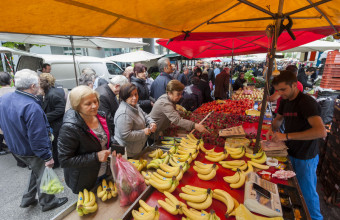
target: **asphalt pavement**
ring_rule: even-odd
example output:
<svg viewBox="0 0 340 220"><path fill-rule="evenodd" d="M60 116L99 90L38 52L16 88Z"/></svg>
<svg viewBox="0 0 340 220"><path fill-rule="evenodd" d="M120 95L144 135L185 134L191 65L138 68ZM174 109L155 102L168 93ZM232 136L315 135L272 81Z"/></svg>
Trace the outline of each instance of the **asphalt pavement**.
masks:
<svg viewBox="0 0 340 220"><path fill-rule="evenodd" d="M16 161L10 153L6 155L1 155L0 158L0 203L0 220L16 220L20 219L33 220L44 220L51 219L71 204L73 204L77 199L77 195L73 194L71 190L67 187L64 180L63 169L59 168L55 169L56 172L59 178L62 182L64 186L64 192L57 195L57 197L68 197L68 202L62 206L58 208L45 212L41 212L41 207L38 203L36 206L31 206L27 208L20 208L21 199L24 192L27 187L29 179L31 172L28 168L21 168L16 165Z"/></svg>

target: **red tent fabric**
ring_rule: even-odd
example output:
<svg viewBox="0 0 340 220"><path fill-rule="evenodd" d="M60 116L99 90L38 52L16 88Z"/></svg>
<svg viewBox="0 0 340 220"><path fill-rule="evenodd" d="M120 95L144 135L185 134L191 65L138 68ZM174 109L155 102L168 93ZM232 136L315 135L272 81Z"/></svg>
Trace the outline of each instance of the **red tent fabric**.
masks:
<svg viewBox="0 0 340 220"><path fill-rule="evenodd" d="M261 53L267 53L270 45L270 41L264 31L255 31L251 32L241 32L197 33L190 33L184 41L185 34L175 37L169 43L169 39L161 39L157 40L157 43L169 49L190 59L195 58L203 58L250 54ZM277 47L277 51L281 51L289 49L314 41L322 38L334 33L333 29L329 27L320 27L322 28L302 29L293 30L296 40L293 40L285 30L278 39Z"/></svg>

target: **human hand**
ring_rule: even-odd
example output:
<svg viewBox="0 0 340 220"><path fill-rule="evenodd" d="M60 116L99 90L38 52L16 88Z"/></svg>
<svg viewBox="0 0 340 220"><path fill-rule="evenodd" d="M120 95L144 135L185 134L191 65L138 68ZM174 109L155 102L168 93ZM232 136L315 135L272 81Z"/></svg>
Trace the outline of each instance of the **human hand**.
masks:
<svg viewBox="0 0 340 220"><path fill-rule="evenodd" d="M272 137L272 141L274 142L285 141L286 139L286 135L282 133L278 132L276 132Z"/></svg>
<svg viewBox="0 0 340 220"><path fill-rule="evenodd" d="M46 162L45 161L45 166L51 168L53 168L54 164L54 162L53 157L52 159Z"/></svg>
<svg viewBox="0 0 340 220"><path fill-rule="evenodd" d="M200 132L203 133L210 133L205 127L204 125L200 124L195 124L195 129Z"/></svg>
<svg viewBox="0 0 340 220"><path fill-rule="evenodd" d="M151 106L155 105L154 104L151 100Z"/></svg>
<svg viewBox="0 0 340 220"><path fill-rule="evenodd" d="M145 128L144 131L145 135L147 135L147 136L151 134L151 129L149 128Z"/></svg>
<svg viewBox="0 0 340 220"><path fill-rule="evenodd" d="M151 123L150 126L151 133L152 131L154 133L156 131L157 127L156 123Z"/></svg>
<svg viewBox="0 0 340 220"><path fill-rule="evenodd" d="M97 154L99 162L106 162L108 157L111 153L110 150L104 150L97 152Z"/></svg>
<svg viewBox="0 0 340 220"><path fill-rule="evenodd" d="M272 128L270 128L266 134L266 140L269 140L267 141L271 140L274 133L272 130Z"/></svg>

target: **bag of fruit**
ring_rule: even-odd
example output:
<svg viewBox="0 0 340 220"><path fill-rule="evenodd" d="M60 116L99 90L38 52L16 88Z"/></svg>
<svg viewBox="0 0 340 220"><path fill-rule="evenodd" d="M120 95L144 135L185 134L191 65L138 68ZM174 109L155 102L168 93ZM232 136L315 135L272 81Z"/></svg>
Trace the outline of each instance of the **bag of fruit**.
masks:
<svg viewBox="0 0 340 220"><path fill-rule="evenodd" d="M64 188L58 177L52 168L46 167L43 174L40 185L40 193L53 194L57 194L64 191Z"/></svg>
<svg viewBox="0 0 340 220"><path fill-rule="evenodd" d="M113 174L118 191L121 206L131 205L137 198L145 189L146 187L143 176L139 172L130 162L125 159L119 154L117 156L113 156L110 164L111 170Z"/></svg>

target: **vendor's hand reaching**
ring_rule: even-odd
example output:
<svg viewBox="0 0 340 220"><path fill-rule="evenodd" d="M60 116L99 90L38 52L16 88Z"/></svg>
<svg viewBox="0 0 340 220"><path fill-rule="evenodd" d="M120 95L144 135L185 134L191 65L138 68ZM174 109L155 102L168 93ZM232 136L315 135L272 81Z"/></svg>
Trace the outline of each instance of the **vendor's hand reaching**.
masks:
<svg viewBox="0 0 340 220"><path fill-rule="evenodd" d="M111 153L111 151L109 150L103 150L98 152L97 153L97 154L99 162L106 162L108 157Z"/></svg>
<svg viewBox="0 0 340 220"><path fill-rule="evenodd" d="M270 128L266 134L266 140L268 140L268 141L272 139L273 134L274 136L274 131L273 133L272 128Z"/></svg>
<svg viewBox="0 0 340 220"><path fill-rule="evenodd" d="M51 168L53 168L54 164L54 162L53 157L52 159L46 162L45 161L45 166Z"/></svg>
<svg viewBox="0 0 340 220"><path fill-rule="evenodd" d="M156 123L151 123L150 126L151 133L152 131L154 133L156 131L157 127Z"/></svg>
<svg viewBox="0 0 340 220"><path fill-rule="evenodd" d="M204 125L200 124L195 124L195 130L196 130L202 133L210 133L205 127Z"/></svg>
<svg viewBox="0 0 340 220"><path fill-rule="evenodd" d="M269 129L267 133L266 134L266 139L269 140L273 141L274 142L285 141L286 139L286 135L282 133L278 132L273 132L272 129Z"/></svg>

